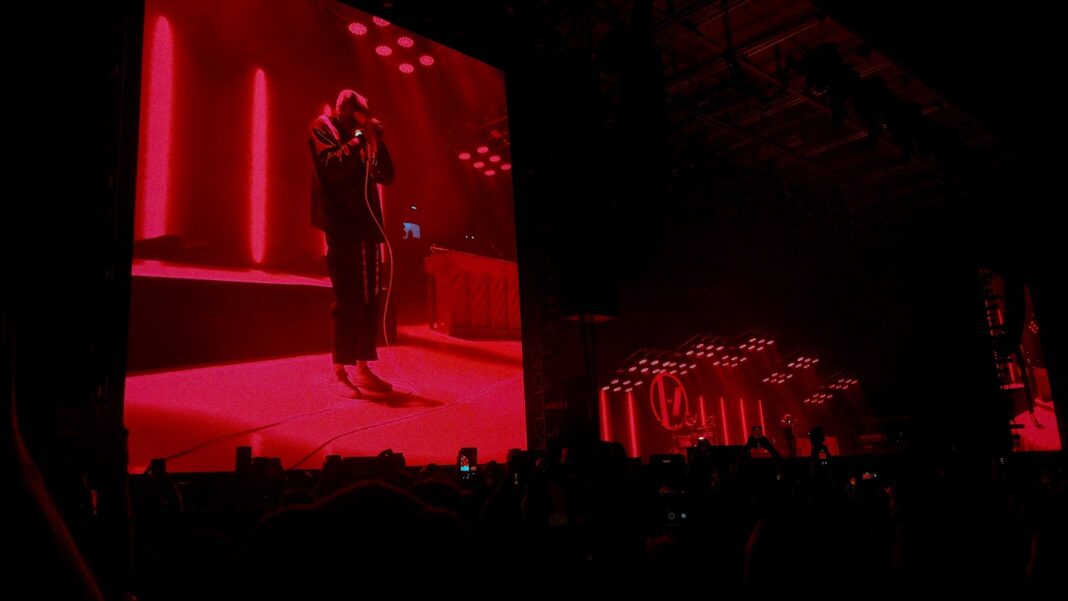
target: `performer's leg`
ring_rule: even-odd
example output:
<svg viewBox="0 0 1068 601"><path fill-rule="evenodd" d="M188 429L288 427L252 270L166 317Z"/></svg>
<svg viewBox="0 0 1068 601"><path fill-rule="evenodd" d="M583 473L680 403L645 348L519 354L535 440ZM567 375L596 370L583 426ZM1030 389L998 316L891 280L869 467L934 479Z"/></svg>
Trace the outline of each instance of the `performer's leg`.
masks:
<svg viewBox="0 0 1068 601"><path fill-rule="evenodd" d="M344 369L344 365L355 365L358 359L358 335L360 308L362 302L360 245L356 242L338 239L328 235L327 263L335 299L331 312L332 324L332 350L334 383L338 384L337 393L351 397L359 396L360 391L351 381Z"/></svg>
<svg viewBox="0 0 1068 601"><path fill-rule="evenodd" d="M354 305L354 314L353 341L355 358L359 361L372 361L378 359L376 344L380 324L378 322L378 301L380 288L378 264L379 260L377 243L366 242L360 244L360 279L358 283L358 297Z"/></svg>
<svg viewBox="0 0 1068 601"><path fill-rule="evenodd" d="M365 278L363 284L359 322L360 335L357 339L357 359L353 382L365 392L387 394L393 391L392 385L380 378L371 371L368 362L378 359L376 346L377 336L381 326L379 322L379 298L381 290L379 243L366 243L361 254L365 257L364 268Z"/></svg>

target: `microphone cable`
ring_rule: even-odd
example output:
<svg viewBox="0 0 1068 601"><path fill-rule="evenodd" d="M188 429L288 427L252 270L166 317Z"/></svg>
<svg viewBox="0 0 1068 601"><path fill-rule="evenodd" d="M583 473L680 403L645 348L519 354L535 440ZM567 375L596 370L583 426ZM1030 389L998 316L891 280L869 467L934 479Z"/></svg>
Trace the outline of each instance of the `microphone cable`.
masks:
<svg viewBox="0 0 1068 601"><path fill-rule="evenodd" d="M370 176L372 168L375 163L376 155L372 155L368 146L365 173L364 196L365 204L383 239L389 262L388 270L389 274L382 314L382 329L385 348L391 351L387 324L395 272L394 255L391 243L382 222L375 214L371 207L369 194ZM411 390L408 395L416 394L419 388L406 376L390 351L389 356L395 371Z"/></svg>

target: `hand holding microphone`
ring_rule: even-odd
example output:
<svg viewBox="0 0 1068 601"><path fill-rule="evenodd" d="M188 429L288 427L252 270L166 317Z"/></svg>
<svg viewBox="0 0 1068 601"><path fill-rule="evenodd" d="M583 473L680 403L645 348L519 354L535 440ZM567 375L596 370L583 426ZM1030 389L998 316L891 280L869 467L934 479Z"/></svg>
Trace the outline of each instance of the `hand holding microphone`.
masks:
<svg viewBox="0 0 1068 601"><path fill-rule="evenodd" d="M378 142L381 135L381 125L376 119L371 122L370 126L362 129L357 129L354 134L355 139L359 140L358 144L362 145L366 150L366 160L373 163L376 157L378 149Z"/></svg>

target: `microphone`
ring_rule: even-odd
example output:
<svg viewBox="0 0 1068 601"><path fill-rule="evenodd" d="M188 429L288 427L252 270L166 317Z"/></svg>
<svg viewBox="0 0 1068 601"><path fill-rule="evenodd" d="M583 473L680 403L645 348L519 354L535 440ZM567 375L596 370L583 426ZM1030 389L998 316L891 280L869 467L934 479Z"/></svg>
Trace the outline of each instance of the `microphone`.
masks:
<svg viewBox="0 0 1068 601"><path fill-rule="evenodd" d="M373 164L376 157L376 152L372 149L372 145L364 131L361 129L356 129L354 132L354 137L360 139L362 145L366 146L367 152L367 159L369 163Z"/></svg>

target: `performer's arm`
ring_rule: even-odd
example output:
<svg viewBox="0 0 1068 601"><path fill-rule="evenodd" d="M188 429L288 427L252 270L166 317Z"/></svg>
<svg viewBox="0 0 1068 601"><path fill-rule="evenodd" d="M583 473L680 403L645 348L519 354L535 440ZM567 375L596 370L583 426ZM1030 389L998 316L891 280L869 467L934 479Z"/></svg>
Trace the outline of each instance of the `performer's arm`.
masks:
<svg viewBox="0 0 1068 601"><path fill-rule="evenodd" d="M338 181L352 172L361 161L359 150L360 139L356 138L343 143L338 138L336 130L321 121L316 121L312 128L311 135L311 144L317 167L330 181Z"/></svg>

